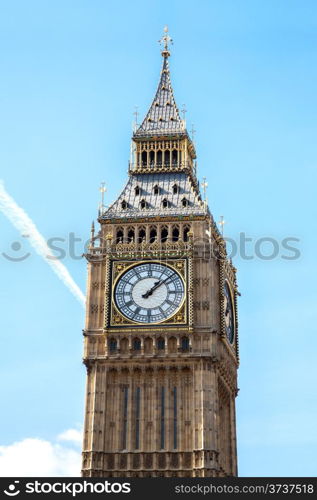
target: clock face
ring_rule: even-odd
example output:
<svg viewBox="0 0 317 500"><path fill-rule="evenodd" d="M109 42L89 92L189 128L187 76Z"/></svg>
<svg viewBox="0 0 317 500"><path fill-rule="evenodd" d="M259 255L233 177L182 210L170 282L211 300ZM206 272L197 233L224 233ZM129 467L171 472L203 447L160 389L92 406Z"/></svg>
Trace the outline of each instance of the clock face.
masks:
<svg viewBox="0 0 317 500"><path fill-rule="evenodd" d="M184 283L180 275L172 268L164 264L152 262L147 262L132 267L121 275L115 287L114 296L116 306L125 317L135 322L151 324L152 323L158 323L166 320L176 313L182 304L185 296Z"/></svg>
<svg viewBox="0 0 317 500"><path fill-rule="evenodd" d="M226 335L230 343L233 343L234 337L234 312L231 292L227 281L226 280L224 287L224 311L225 327Z"/></svg>

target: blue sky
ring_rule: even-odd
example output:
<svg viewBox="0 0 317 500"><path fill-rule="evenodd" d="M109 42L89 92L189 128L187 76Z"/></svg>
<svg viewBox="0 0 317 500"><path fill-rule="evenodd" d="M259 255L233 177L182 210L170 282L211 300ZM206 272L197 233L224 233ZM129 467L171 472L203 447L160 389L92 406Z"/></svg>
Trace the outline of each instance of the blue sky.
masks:
<svg viewBox="0 0 317 500"><path fill-rule="evenodd" d="M177 106L186 103L188 128L195 123L199 178L207 177L209 205L217 221L224 214L226 236L237 240L242 232L252 239L247 248L252 260L235 256L241 295L239 306L241 365L239 372L240 393L237 402L239 470L241 476L307 476L316 474L317 417L316 382L316 214L316 76L317 6L315 1L265 0L133 1L24 1L0 2L0 106L0 176L9 194L22 206L46 238L61 237L64 250L71 232L86 242L99 200L98 186L103 179L108 187L107 204L116 197L126 179L134 105L138 105L142 117L155 93L161 62L158 40L166 23L174 40L170 65ZM79 441L62 438L67 430L81 428L83 417L85 372L81 362L84 313L81 305L6 218L0 212L1 336L0 398L4 402L0 430L0 452L29 438L49 444L53 450ZM83 292L86 284L86 262L79 258L83 245L77 242L75 259L68 256L62 260ZM271 237L279 244L279 255L269 261L253 255L256 240ZM282 240L290 237L296 238L300 256L296 261L283 259ZM32 256L18 263L8 259L3 253L15 258L29 251ZM17 241L23 246L18 252L10 246ZM270 243L260 248L270 254Z"/></svg>

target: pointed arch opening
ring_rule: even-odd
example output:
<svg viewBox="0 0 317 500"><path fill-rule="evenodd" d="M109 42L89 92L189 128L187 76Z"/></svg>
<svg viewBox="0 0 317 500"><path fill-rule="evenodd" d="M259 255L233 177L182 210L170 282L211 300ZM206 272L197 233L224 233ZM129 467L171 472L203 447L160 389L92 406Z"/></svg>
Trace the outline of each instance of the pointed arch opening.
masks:
<svg viewBox="0 0 317 500"><path fill-rule="evenodd" d="M123 243L123 241L124 233L122 228L118 228L116 232L116 243Z"/></svg>
<svg viewBox="0 0 317 500"><path fill-rule="evenodd" d="M127 353L129 348L129 342L127 338L124 338L120 340L120 351L123 353Z"/></svg>
<svg viewBox="0 0 317 500"><path fill-rule="evenodd" d="M155 243L153 242L157 241L157 229L154 227L153 226L150 230L150 243Z"/></svg>
<svg viewBox="0 0 317 500"><path fill-rule="evenodd" d="M162 207L164 208L168 208L170 205L169 201L165 198L162 200Z"/></svg>
<svg viewBox="0 0 317 500"><path fill-rule="evenodd" d="M171 353L176 353L177 351L177 341L176 337L170 337L168 340L168 352Z"/></svg>
<svg viewBox="0 0 317 500"><path fill-rule="evenodd" d="M168 150L166 150L164 156L164 162L165 166L170 166L170 151Z"/></svg>
<svg viewBox="0 0 317 500"><path fill-rule="evenodd" d="M189 202L187 198L185 197L183 198L182 199L182 205L183 207L187 207L189 206Z"/></svg>
<svg viewBox="0 0 317 500"><path fill-rule="evenodd" d="M147 153L146 151L142 151L142 155L141 156L142 160L142 164L143 166L147 166Z"/></svg>
<svg viewBox="0 0 317 500"><path fill-rule="evenodd" d="M128 242L129 243L133 243L135 238L135 232L133 228L129 228L127 236Z"/></svg>
<svg viewBox="0 0 317 500"><path fill-rule="evenodd" d="M163 151L159 150L157 152L157 165L160 166L162 165L162 152Z"/></svg>
<svg viewBox="0 0 317 500"><path fill-rule="evenodd" d="M176 184L174 184L173 187L173 194L178 194L179 192L179 186Z"/></svg>
<svg viewBox="0 0 317 500"><path fill-rule="evenodd" d="M146 209L148 208L148 204L143 198L140 203L140 208L142 209Z"/></svg>
<svg viewBox="0 0 317 500"><path fill-rule="evenodd" d="M146 337L144 341L144 352L147 354L151 354L153 351L153 343L152 338L148 337Z"/></svg>
<svg viewBox="0 0 317 500"><path fill-rule="evenodd" d="M175 166L177 165L177 151L178 150L174 149L172 151L172 165Z"/></svg>
<svg viewBox="0 0 317 500"><path fill-rule="evenodd" d="M151 166L155 165L154 164L155 155L154 151L150 151L149 156L149 161Z"/></svg>
<svg viewBox="0 0 317 500"><path fill-rule="evenodd" d="M179 228L178 226L174 226L172 232L172 240L173 242L177 242L179 239L179 235L180 233Z"/></svg>
<svg viewBox="0 0 317 500"><path fill-rule="evenodd" d="M191 229L190 226L185 226L183 230L183 238L184 242L188 242L189 240L189 233Z"/></svg>
<svg viewBox="0 0 317 500"><path fill-rule="evenodd" d="M109 343L108 344L110 352L113 353L117 351L117 340L113 337L109 339Z"/></svg>
<svg viewBox="0 0 317 500"><path fill-rule="evenodd" d="M168 229L165 225L163 228L162 226L161 233L161 242L163 243L167 242L168 238Z"/></svg>
<svg viewBox="0 0 317 500"><path fill-rule="evenodd" d="M136 186L135 189L135 195L138 196L141 194L141 190L139 186Z"/></svg>
<svg viewBox="0 0 317 500"><path fill-rule="evenodd" d="M133 350L136 351L140 351L141 349L141 340L137 337L133 339L133 344L132 342Z"/></svg>
<svg viewBox="0 0 317 500"><path fill-rule="evenodd" d="M160 189L158 185L155 185L153 189L154 195L156 195L160 194Z"/></svg>
<svg viewBox="0 0 317 500"><path fill-rule="evenodd" d="M164 350L165 348L165 339L163 337L159 337L157 340L157 349L160 350Z"/></svg>
<svg viewBox="0 0 317 500"><path fill-rule="evenodd" d="M142 243L145 242L146 238L146 232L145 227L144 229L143 227L139 229L138 236L138 243Z"/></svg>
<svg viewBox="0 0 317 500"><path fill-rule="evenodd" d="M124 199L121 203L121 208L124 210L126 210L128 205L126 201Z"/></svg>
<svg viewBox="0 0 317 500"><path fill-rule="evenodd" d="M185 336L181 338L181 347L182 351L186 352L187 351L189 350L189 338L186 336Z"/></svg>

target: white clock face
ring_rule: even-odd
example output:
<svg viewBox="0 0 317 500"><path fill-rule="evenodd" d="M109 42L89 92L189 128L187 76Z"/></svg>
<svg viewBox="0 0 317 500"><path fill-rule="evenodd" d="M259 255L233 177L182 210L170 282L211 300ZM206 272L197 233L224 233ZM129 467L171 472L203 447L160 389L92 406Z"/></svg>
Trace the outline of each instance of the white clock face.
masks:
<svg viewBox="0 0 317 500"><path fill-rule="evenodd" d="M121 275L116 285L114 293L115 303L122 314L130 320L141 323L158 323L164 321L172 316L179 308L182 304L185 296L184 283L181 277L175 270L168 266L159 263L149 262L134 266Z"/></svg>

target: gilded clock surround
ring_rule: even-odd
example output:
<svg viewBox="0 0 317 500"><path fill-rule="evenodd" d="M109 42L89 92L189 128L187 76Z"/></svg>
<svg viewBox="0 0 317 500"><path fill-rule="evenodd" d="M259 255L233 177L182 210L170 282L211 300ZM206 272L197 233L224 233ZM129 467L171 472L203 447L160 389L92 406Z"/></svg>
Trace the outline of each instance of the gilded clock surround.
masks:
<svg viewBox="0 0 317 500"><path fill-rule="evenodd" d="M188 311L187 298L188 294L187 279L187 262L185 259L171 260L159 260L147 259L149 260L135 261L112 261L112 281L110 286L111 292L110 320L109 327L124 326L129 326L138 324L138 326L148 328L165 323L171 326L174 325L187 325ZM158 322L145 325L129 319L121 313L117 306L114 298L114 294L117 282L125 272L137 265L135 264L149 263L147 262L164 264L175 270L181 277L184 287L184 297L177 311L169 318Z"/></svg>
<svg viewBox="0 0 317 500"><path fill-rule="evenodd" d="M163 66L156 95L142 123L137 126L132 138L133 150L128 181L118 198L107 208L102 206L98 215L99 231L92 227L90 245L85 255L88 262L87 305L84 333L84 360L87 370L87 380L82 470L84 477L219 477L237 475L235 400L238 392L237 371L239 364L236 269L227 257L225 243L205 200L201 196L197 179L195 146L186 129L185 121L180 117L171 86L169 66L169 49L165 46L162 52ZM142 262L159 262L172 267L181 275L185 289L184 302L171 318L158 324L139 324L126 319L115 306L113 295L117 281L126 270ZM229 284L234 311L234 338L231 345L225 333L224 282ZM141 239L138 234L141 227L146 231ZM162 238L162 227L168 228Z"/></svg>

